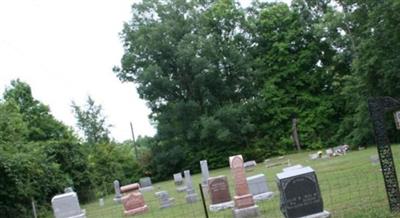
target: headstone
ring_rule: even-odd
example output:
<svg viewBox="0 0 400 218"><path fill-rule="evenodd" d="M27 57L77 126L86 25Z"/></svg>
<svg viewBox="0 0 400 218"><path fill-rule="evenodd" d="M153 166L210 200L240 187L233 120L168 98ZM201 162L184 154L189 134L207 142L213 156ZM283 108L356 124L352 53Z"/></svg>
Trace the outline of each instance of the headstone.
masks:
<svg viewBox="0 0 400 218"><path fill-rule="evenodd" d="M140 190L141 192L145 192L153 190L152 181L151 183L151 178L149 177L144 177L139 180L140 186Z"/></svg>
<svg viewBox="0 0 400 218"><path fill-rule="evenodd" d="M232 174L234 179L235 185L235 191L236 195L234 197L234 201L233 218L241 218L258 217L260 214L259 209L257 205L255 205L254 200L252 195L249 191L249 189L246 178L242 155L238 155L229 157L230 166Z"/></svg>
<svg viewBox="0 0 400 218"><path fill-rule="evenodd" d="M114 184L115 193L114 202L119 203L121 203L121 199L122 197L120 188L120 184L118 180L116 180L112 183Z"/></svg>
<svg viewBox="0 0 400 218"><path fill-rule="evenodd" d="M312 153L314 154L309 154L310 161L311 160L315 160L319 158L319 153Z"/></svg>
<svg viewBox="0 0 400 218"><path fill-rule="evenodd" d="M75 192L69 192L67 193L66 193L54 196L51 201L52 206L55 218L86 218L85 213L80 207L77 195Z"/></svg>
<svg viewBox="0 0 400 218"><path fill-rule="evenodd" d="M124 214L127 215L135 215L144 213L148 211L148 207L145 203L143 195L139 192L135 191L136 192L130 192L126 194L122 197L122 201L124 208Z"/></svg>
<svg viewBox="0 0 400 218"><path fill-rule="evenodd" d="M105 199L101 198L99 200L99 206L102 207L104 206L104 200Z"/></svg>
<svg viewBox="0 0 400 218"><path fill-rule="evenodd" d="M334 150L331 148L330 148L325 151L327 156L332 157L334 154Z"/></svg>
<svg viewBox="0 0 400 218"><path fill-rule="evenodd" d="M273 192L269 191L269 187L268 189L266 178L264 174L260 174L249 177L247 177L247 182L249 186L249 190L252 195L253 195L253 199L257 202L259 201L271 199L273 196Z"/></svg>
<svg viewBox="0 0 400 218"><path fill-rule="evenodd" d="M155 195L159 198L160 204L160 208L167 208L171 207L175 199L174 198L170 198L170 197L167 191L158 191L160 192L156 192Z"/></svg>
<svg viewBox="0 0 400 218"><path fill-rule="evenodd" d="M375 165L379 164L380 160L378 155L372 155L371 157L370 155L370 160L373 165Z"/></svg>
<svg viewBox="0 0 400 218"><path fill-rule="evenodd" d="M396 111L394 114L396 127L399 131L400 129L400 111Z"/></svg>
<svg viewBox="0 0 400 218"><path fill-rule="evenodd" d="M330 217L330 212L324 211L323 204L323 200L320 191L318 182L317 177L314 170L310 167L304 167L302 168L289 170L277 174L277 179L278 187L280 191L281 195L281 210L283 214L286 218L309 217L323 218L324 217Z"/></svg>
<svg viewBox="0 0 400 218"><path fill-rule="evenodd" d="M125 194L125 195L129 193L138 192L139 192L140 186L138 183L135 183L127 185L121 187L120 189L121 193Z"/></svg>
<svg viewBox="0 0 400 218"><path fill-rule="evenodd" d="M185 178L186 192L186 202L189 203L193 203L197 202L197 195L194 189L193 190L193 186L191 178L190 172L189 170L185 170L184 173Z"/></svg>
<svg viewBox="0 0 400 218"><path fill-rule="evenodd" d="M347 145L341 145L333 148L334 154L333 154L334 156L345 155L349 149L349 146Z"/></svg>
<svg viewBox="0 0 400 218"><path fill-rule="evenodd" d="M257 164L256 165L256 161L252 160L253 161L248 161L244 162L244 167L247 171L251 171L255 168Z"/></svg>
<svg viewBox="0 0 400 218"><path fill-rule="evenodd" d="M72 187L68 187L64 189L64 193L74 192L73 188Z"/></svg>
<svg viewBox="0 0 400 218"><path fill-rule="evenodd" d="M200 162L202 177L202 185L207 187L207 184L209 176L209 171L208 167L207 160L204 160L200 161Z"/></svg>
<svg viewBox="0 0 400 218"><path fill-rule="evenodd" d="M208 180L208 186L209 194L211 201L210 207L210 211L218 211L229 208L232 208L234 205L230 195L228 181L226 176L219 176L217 177L210 177Z"/></svg>
<svg viewBox="0 0 400 218"><path fill-rule="evenodd" d="M183 180L182 175L181 173L176 173L173 175L176 188L177 191L180 192L186 191L186 187Z"/></svg>

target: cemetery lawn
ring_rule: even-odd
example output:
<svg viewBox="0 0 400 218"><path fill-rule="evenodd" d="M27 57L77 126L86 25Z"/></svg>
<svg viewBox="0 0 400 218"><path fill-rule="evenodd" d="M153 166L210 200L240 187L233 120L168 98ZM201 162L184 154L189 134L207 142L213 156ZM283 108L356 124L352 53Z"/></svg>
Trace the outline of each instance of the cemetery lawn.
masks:
<svg viewBox="0 0 400 218"><path fill-rule="evenodd" d="M350 151L347 155L326 159L310 160L308 154L316 152L303 152L285 156L283 160L279 160L275 157L270 159L269 163L276 163L277 165L267 168L265 163L258 163L253 171L246 172L247 177L261 173L266 175L269 188L276 194L272 200L257 202L263 217L283 217L280 211L279 193L276 186L275 177L276 173L281 172L282 168L286 167L289 159L291 165L300 164L304 166L311 166L316 172L319 182L324 202L324 209L332 213L333 217L400 217L399 215L389 213L389 211L383 179L379 164L373 165L370 160L370 155L376 155L377 151L376 147L372 146L370 148L359 151ZM175 217L205 217L202 202L191 204L185 203L185 192L176 192L172 174L171 180L153 184L154 190L150 192L144 192L144 198L150 210L146 213L135 217L145 218L162 217L160 218ZM100 207L98 201L81 206L86 210L87 217L92 218L100 218L123 217L123 209L122 205L113 203L113 195L109 195L104 200L106 206ZM170 208L163 209L159 209L159 202L154 193L159 190L166 190L175 200L175 205ZM210 176L227 175L232 198L234 194L233 181L229 167L220 169L210 170ZM398 171L400 170L400 145L392 146L392 150ZM210 217L232 217L230 208L228 210L217 212L208 212ZM198 185L201 180L201 174L192 175L193 184L200 198L200 192ZM207 207L210 201L206 195L206 199ZM227 166L229 166L228 157L226 157ZM110 182L110 186L114 185Z"/></svg>

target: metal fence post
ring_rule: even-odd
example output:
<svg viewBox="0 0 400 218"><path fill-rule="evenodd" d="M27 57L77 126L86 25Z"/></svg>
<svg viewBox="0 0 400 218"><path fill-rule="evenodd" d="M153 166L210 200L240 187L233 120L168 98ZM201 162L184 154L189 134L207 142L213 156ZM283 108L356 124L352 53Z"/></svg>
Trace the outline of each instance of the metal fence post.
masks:
<svg viewBox="0 0 400 218"><path fill-rule="evenodd" d="M204 195L202 187L202 185L203 184L199 183L199 187L201 195L203 205L205 216L207 218L209 218L208 213L207 207L205 201Z"/></svg>

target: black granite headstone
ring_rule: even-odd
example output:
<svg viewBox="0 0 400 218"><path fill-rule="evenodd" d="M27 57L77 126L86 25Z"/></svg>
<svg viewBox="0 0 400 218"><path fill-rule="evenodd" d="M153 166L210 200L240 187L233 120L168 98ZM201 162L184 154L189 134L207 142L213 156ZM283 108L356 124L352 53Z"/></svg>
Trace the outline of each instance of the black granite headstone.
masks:
<svg viewBox="0 0 400 218"><path fill-rule="evenodd" d="M323 202L320 191L317 178L315 172L309 167L304 167L304 168L292 170L281 173L277 175L278 179L278 186L280 190L281 196L281 210L285 217L290 218L301 217L310 215L320 213L324 211L323 206Z"/></svg>

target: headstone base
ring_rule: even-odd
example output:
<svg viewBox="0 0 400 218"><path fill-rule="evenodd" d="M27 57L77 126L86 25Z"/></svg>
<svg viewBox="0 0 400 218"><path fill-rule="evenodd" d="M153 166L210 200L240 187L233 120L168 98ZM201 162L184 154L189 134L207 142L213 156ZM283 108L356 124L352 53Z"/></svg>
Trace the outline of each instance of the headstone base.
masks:
<svg viewBox="0 0 400 218"><path fill-rule="evenodd" d="M116 197L113 199L115 203L119 204L122 203L122 198L120 197Z"/></svg>
<svg viewBox="0 0 400 218"><path fill-rule="evenodd" d="M128 211L124 211L124 214L127 215L135 215L144 213L148 211L148 207L149 206L145 205L142 207L136 208Z"/></svg>
<svg viewBox="0 0 400 218"><path fill-rule="evenodd" d="M139 189L141 193L142 192L149 192L153 190L153 186L147 186L149 187L144 187Z"/></svg>
<svg viewBox="0 0 400 218"><path fill-rule="evenodd" d="M324 211L322 212L306 216L300 217L303 218L327 218L331 217L331 216L330 212L326 211Z"/></svg>
<svg viewBox="0 0 400 218"><path fill-rule="evenodd" d="M197 194L195 193L191 194L186 195L186 202L189 203L193 203L197 202Z"/></svg>
<svg viewBox="0 0 400 218"><path fill-rule="evenodd" d="M255 202L267 200L271 199L274 195L274 193L272 192L264 192L266 193L256 194L258 195L253 195L253 198Z"/></svg>
<svg viewBox="0 0 400 218"><path fill-rule="evenodd" d="M233 218L253 218L258 217L260 216L260 212L258 207L259 206L255 205L250 207L238 209L233 209Z"/></svg>
<svg viewBox="0 0 400 218"><path fill-rule="evenodd" d="M182 192L186 191L187 187L185 186L179 186L181 187L176 187L176 189L178 192Z"/></svg>
<svg viewBox="0 0 400 218"><path fill-rule="evenodd" d="M81 213L83 214L75 215L68 218L86 218L85 213Z"/></svg>
<svg viewBox="0 0 400 218"><path fill-rule="evenodd" d="M233 208L234 207L234 203L233 201L229 201L227 202L216 204L212 204L209 206L210 210L210 211L215 212L230 208Z"/></svg>
<svg viewBox="0 0 400 218"><path fill-rule="evenodd" d="M245 208L250 207L254 205L254 200L252 195L250 194L245 194L247 195L238 196L234 196L234 200L235 208Z"/></svg>
<svg viewBox="0 0 400 218"><path fill-rule="evenodd" d="M203 194L206 196L204 197L208 197L208 184L202 184L202 186Z"/></svg>
<svg viewBox="0 0 400 218"><path fill-rule="evenodd" d="M169 197L168 202L163 202L163 203L160 207L161 209L166 208L168 208L172 206L175 201L175 199L174 198L170 198Z"/></svg>

